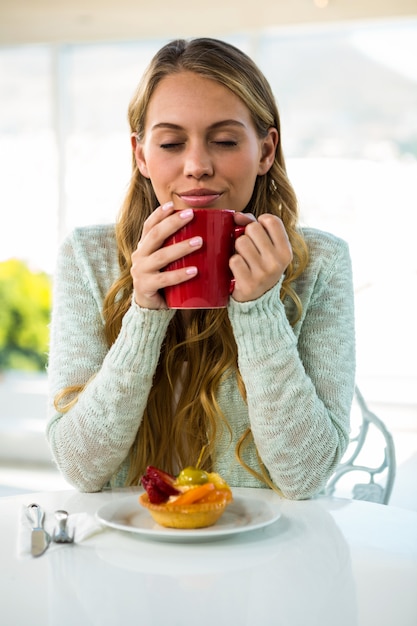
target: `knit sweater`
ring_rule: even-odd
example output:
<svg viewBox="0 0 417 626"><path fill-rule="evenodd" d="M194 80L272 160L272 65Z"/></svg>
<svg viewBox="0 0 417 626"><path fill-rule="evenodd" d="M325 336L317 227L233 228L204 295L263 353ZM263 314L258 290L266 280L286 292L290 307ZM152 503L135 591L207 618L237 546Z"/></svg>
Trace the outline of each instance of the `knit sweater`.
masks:
<svg viewBox="0 0 417 626"><path fill-rule="evenodd" d="M213 466L232 487L266 487L237 462L235 451L238 440L250 425L254 441L245 449L244 460L251 468L258 469L256 448L272 480L285 496L292 499L308 498L320 492L339 462L348 444L350 409L353 395L355 371L354 309L350 256L346 243L330 234L312 229L303 229L310 256L309 265L294 285L303 307L301 319L292 327L288 321L293 305L289 298L280 299L281 282L258 299L240 304L231 297L227 308L238 350L238 366L246 387L247 402L242 399L234 376L226 377L218 391L218 402L231 428L217 437ZM142 309L133 301L124 317L119 335L109 350L104 337L103 300L109 288L119 274L114 225L78 228L61 244L55 276L49 364L49 390L47 435L55 461L66 479L80 491L95 492L107 487L124 486L128 468L128 454L141 422L166 331L175 311ZM83 385L88 382L74 405L64 415L54 410L53 399L58 392L71 385Z"/></svg>

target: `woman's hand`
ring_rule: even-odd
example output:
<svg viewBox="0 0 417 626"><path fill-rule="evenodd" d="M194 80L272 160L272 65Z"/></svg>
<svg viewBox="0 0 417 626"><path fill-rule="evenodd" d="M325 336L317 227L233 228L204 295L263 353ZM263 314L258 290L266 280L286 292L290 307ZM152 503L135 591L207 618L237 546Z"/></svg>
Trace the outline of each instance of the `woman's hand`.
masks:
<svg viewBox="0 0 417 626"><path fill-rule="evenodd" d="M271 214L262 214L257 221L246 222L245 234L237 238L235 245L235 254L230 260L230 267L235 279L235 287L232 295L235 300L241 302L251 301L260 297L278 283L293 257L292 249L284 226L280 218ZM240 214L236 222L241 225L245 225L244 215L248 214Z"/></svg>
<svg viewBox="0 0 417 626"><path fill-rule="evenodd" d="M165 287L182 283L196 275L198 269L194 266L171 271L162 271L168 264L191 253L203 245L200 237L163 247L163 242L180 228L192 220L193 216L193 209L188 209L181 211L175 211L172 203L166 203L155 210L144 223L142 235L136 250L132 255L132 262L131 273L133 280L133 289L135 302L141 307L151 309L167 309L167 304L159 291Z"/></svg>

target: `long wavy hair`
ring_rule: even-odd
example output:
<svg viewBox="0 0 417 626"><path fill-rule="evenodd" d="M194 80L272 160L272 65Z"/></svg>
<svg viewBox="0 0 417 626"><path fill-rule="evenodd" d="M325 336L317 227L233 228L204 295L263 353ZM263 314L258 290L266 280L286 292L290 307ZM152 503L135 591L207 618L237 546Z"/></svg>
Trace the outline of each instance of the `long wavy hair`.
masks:
<svg viewBox="0 0 417 626"><path fill-rule="evenodd" d="M230 428L216 398L219 385L227 376L235 376L241 395L246 399L245 387L237 365L237 348L227 313L225 309L193 311L186 325L180 312L176 313L167 330L146 408L134 443L130 451L128 485L137 484L147 465L152 464L174 473L180 467L194 464L204 450L199 466L211 470L215 462L215 439ZM279 114L273 94L266 79L252 60L240 50L230 44L210 38L200 38L189 41L175 40L162 47L152 60L130 102L128 116L131 132L143 138L148 105L156 87L164 77L183 71L189 71L216 81L237 95L248 107L259 139L265 137L270 127L278 129L279 140L273 165L266 174L257 177L251 199L245 210L257 216L267 212L282 218L293 250L293 259L286 271L280 295L291 299L295 318L290 320L293 325L301 313L301 304L292 285L308 263L307 245L297 227L298 208L295 194L287 176L281 141ZM144 222L159 204L150 181L140 174L133 154L131 181L116 224L116 233L120 270L120 275L107 293L104 304L105 332L109 348L118 336L124 316L131 304L133 285L131 274L131 256L140 238ZM249 427L237 445L236 454L239 461L247 470L264 482L271 484L259 458L259 468L249 468L242 459L242 449L252 440Z"/></svg>

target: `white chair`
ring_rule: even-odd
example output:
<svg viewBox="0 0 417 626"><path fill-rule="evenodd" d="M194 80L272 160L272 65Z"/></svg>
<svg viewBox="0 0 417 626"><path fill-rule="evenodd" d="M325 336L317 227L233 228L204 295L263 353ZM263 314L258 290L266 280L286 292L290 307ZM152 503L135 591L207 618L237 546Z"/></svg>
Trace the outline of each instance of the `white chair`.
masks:
<svg viewBox="0 0 417 626"><path fill-rule="evenodd" d="M356 385L354 403L352 409L352 434L348 448L341 462L328 482L325 491L327 495L337 495L342 490L341 495L350 497L357 500L365 500L377 503L388 504L392 491L396 470L395 448L392 436L381 419L370 411L360 391ZM355 482L364 478L368 478L366 482Z"/></svg>

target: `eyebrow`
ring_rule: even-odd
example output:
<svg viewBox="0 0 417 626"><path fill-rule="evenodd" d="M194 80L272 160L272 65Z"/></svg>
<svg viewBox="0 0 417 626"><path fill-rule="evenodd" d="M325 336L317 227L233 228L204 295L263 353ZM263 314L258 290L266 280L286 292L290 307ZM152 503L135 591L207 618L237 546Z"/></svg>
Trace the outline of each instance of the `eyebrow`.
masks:
<svg viewBox="0 0 417 626"><path fill-rule="evenodd" d="M215 130L222 127L229 126L235 126L241 128L245 128L245 124L236 120L232 119L226 119L228 120L223 120L216 122L209 126L209 130ZM182 126L175 124L167 122L163 122L156 124L152 127L151 131L162 129L180 130L184 130Z"/></svg>

